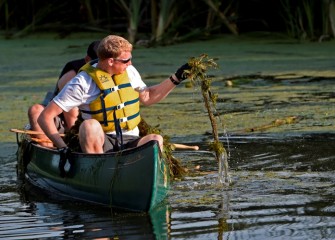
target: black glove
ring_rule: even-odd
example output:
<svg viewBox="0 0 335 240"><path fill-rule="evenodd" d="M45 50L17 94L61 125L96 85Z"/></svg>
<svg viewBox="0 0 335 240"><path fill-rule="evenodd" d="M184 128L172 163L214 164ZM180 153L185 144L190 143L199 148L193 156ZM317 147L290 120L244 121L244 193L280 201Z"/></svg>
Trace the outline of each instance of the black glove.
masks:
<svg viewBox="0 0 335 240"><path fill-rule="evenodd" d="M175 72L176 79L177 78L180 82L188 78L190 74L187 72L184 71L187 70L191 70L192 67L187 63L183 65Z"/></svg>
<svg viewBox="0 0 335 240"><path fill-rule="evenodd" d="M70 161L69 161L68 161L70 153L71 153L71 151L69 147L62 147L64 148L59 148L58 150L60 157L59 165L58 167L60 172L60 176L63 177L65 177L66 173L68 172L70 168L69 167L66 171L65 166L67 162L67 160L69 164L71 164Z"/></svg>

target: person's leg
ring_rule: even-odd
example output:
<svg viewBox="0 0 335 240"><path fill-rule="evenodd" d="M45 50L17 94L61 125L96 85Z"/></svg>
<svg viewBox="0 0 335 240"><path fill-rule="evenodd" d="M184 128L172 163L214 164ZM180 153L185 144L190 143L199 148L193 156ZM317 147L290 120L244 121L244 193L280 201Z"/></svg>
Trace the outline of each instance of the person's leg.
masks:
<svg viewBox="0 0 335 240"><path fill-rule="evenodd" d="M100 124L97 120L93 119L88 119L90 120L86 120L80 125L79 130L79 140L81 148L84 153L103 153L103 147L105 139L105 136L102 128Z"/></svg>
<svg viewBox="0 0 335 240"><path fill-rule="evenodd" d="M163 151L163 137L161 135L155 134L149 134L143 137L138 141L137 146L140 146L152 140L155 140L159 142L159 146L161 151Z"/></svg>
<svg viewBox="0 0 335 240"><path fill-rule="evenodd" d="M68 112L63 112L63 116L64 116L66 130L68 130L73 126L74 126L75 123L78 117L79 111L79 109L78 108L74 108L72 109Z"/></svg>
<svg viewBox="0 0 335 240"><path fill-rule="evenodd" d="M44 110L44 106L40 104L35 104L29 108L28 111L28 116L31 129L31 130L35 131L40 132L42 133L43 131L40 127L37 121L38 118L43 110ZM53 147L53 145L46 135L44 134L36 134L32 136L39 139L39 144L46 147Z"/></svg>
<svg viewBox="0 0 335 240"><path fill-rule="evenodd" d="M39 117L41 112L44 110L44 106L39 104L35 104L29 108L28 111L28 115L29 121L31 128L31 130L37 131L41 130L37 121L38 117Z"/></svg>

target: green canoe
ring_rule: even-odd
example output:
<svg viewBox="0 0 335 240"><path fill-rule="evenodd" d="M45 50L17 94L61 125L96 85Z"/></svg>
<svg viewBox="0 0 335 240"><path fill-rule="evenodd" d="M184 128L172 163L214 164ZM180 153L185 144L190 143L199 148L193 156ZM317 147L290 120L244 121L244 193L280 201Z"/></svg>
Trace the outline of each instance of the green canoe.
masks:
<svg viewBox="0 0 335 240"><path fill-rule="evenodd" d="M59 155L57 151L52 149L43 147L24 137L20 140L18 136L18 175L30 184L50 194L49 195L62 197L68 199L74 199L102 205L110 207L134 211L149 211L155 208L166 196L168 192L170 180L168 167L164 159L160 157L160 151L157 141L152 141L142 146L122 151L102 154L94 154L72 153L70 157L70 163L65 164L66 173L65 177L61 177L59 169Z"/></svg>

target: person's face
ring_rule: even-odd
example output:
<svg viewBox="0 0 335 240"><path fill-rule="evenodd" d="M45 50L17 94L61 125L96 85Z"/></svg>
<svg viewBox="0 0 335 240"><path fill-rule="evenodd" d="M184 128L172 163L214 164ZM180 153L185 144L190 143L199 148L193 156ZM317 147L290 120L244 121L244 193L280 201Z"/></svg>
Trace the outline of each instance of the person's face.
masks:
<svg viewBox="0 0 335 240"><path fill-rule="evenodd" d="M128 66L132 64L131 59L132 57L131 52L123 52L116 58L111 58L113 65L112 63L113 72L116 74L120 74L124 72Z"/></svg>

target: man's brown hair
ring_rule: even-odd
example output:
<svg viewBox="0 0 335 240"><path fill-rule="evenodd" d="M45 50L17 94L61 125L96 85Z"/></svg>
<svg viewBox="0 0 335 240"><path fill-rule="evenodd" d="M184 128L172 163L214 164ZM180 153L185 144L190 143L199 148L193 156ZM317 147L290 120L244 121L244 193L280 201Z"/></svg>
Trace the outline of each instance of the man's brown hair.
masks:
<svg viewBox="0 0 335 240"><path fill-rule="evenodd" d="M98 47L97 52L99 59L116 58L122 53L120 52L131 52L133 48L132 44L122 37L114 35L110 35L101 40L101 41Z"/></svg>

